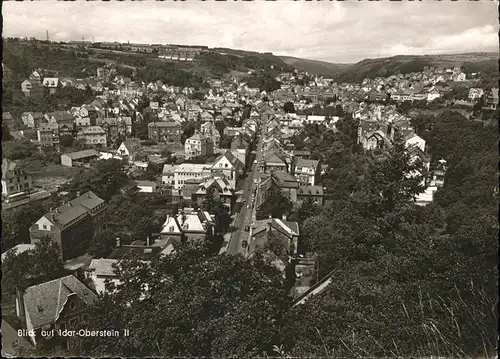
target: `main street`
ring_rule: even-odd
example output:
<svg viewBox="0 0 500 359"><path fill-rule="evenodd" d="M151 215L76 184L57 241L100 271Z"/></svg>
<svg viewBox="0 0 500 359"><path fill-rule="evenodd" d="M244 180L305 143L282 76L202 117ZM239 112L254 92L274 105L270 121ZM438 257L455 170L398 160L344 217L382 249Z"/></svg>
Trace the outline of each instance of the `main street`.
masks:
<svg viewBox="0 0 500 359"><path fill-rule="evenodd" d="M237 216L236 226L237 228L232 235L226 252L231 254L236 253L245 253L245 248L242 247L243 240L248 240L248 234L250 233L245 231L245 227L251 225L253 208L248 208L248 206L253 207L251 197L255 186L254 179L256 178L256 174L258 170L258 164L252 163L251 170L245 180L243 191L243 197L245 201L241 210ZM259 152L256 153L255 159L259 157Z"/></svg>
<svg viewBox="0 0 500 359"><path fill-rule="evenodd" d="M245 231L245 227L251 227L253 223L252 222L255 217L255 213L256 209L253 201L252 200L252 194L256 186L255 181L257 173L259 170L259 166L262 156L262 146L260 142L257 145L253 162L251 166L251 170L245 180L243 191L243 197L245 201L243 207L238 215L236 223L237 229L233 232L227 248L227 253L233 254L234 253L246 254L246 249L242 247L242 243L245 239L249 244L249 236L250 232Z"/></svg>

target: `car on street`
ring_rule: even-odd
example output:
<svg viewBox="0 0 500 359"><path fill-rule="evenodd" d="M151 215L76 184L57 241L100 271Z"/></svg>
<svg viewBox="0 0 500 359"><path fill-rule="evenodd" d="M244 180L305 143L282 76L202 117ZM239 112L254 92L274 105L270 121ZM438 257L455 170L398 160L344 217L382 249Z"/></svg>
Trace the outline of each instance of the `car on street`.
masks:
<svg viewBox="0 0 500 359"><path fill-rule="evenodd" d="M250 226L245 226L244 230L245 232L249 232L250 228Z"/></svg>
<svg viewBox="0 0 500 359"><path fill-rule="evenodd" d="M248 246L248 241L247 240L243 240L242 243L242 247L245 248Z"/></svg>

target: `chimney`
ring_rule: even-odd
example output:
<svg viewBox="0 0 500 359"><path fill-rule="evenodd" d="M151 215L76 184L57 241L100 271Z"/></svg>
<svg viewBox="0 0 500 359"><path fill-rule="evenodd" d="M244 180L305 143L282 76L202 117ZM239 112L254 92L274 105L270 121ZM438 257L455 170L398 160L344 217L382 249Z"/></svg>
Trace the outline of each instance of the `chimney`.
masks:
<svg viewBox="0 0 500 359"><path fill-rule="evenodd" d="M146 243L147 247L150 247L150 238L151 237L147 236Z"/></svg>
<svg viewBox="0 0 500 359"><path fill-rule="evenodd" d="M76 197L80 197L80 191L77 191L76 193Z"/></svg>
<svg viewBox="0 0 500 359"><path fill-rule="evenodd" d="M118 249L121 245L120 240L121 239L117 237L116 240L116 246Z"/></svg>
<svg viewBox="0 0 500 359"><path fill-rule="evenodd" d="M286 214L283 214L282 217L282 221L286 221L287 219Z"/></svg>

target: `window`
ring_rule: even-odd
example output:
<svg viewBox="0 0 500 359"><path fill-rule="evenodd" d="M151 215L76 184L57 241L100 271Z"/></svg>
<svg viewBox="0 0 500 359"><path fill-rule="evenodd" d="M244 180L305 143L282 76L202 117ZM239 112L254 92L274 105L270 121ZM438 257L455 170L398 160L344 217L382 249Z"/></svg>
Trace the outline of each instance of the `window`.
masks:
<svg viewBox="0 0 500 359"><path fill-rule="evenodd" d="M76 308L76 303L75 302L71 302L70 305L70 309L73 310Z"/></svg>
<svg viewBox="0 0 500 359"><path fill-rule="evenodd" d="M47 229L47 225L43 225L43 229L46 230Z"/></svg>

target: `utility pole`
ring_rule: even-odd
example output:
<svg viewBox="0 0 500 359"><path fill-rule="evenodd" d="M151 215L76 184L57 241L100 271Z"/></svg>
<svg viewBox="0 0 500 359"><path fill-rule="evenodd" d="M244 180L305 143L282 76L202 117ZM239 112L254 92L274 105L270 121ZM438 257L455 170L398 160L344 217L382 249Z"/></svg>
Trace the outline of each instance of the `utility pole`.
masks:
<svg viewBox="0 0 500 359"><path fill-rule="evenodd" d="M46 32L46 41L49 42L49 34L47 29Z"/></svg>

